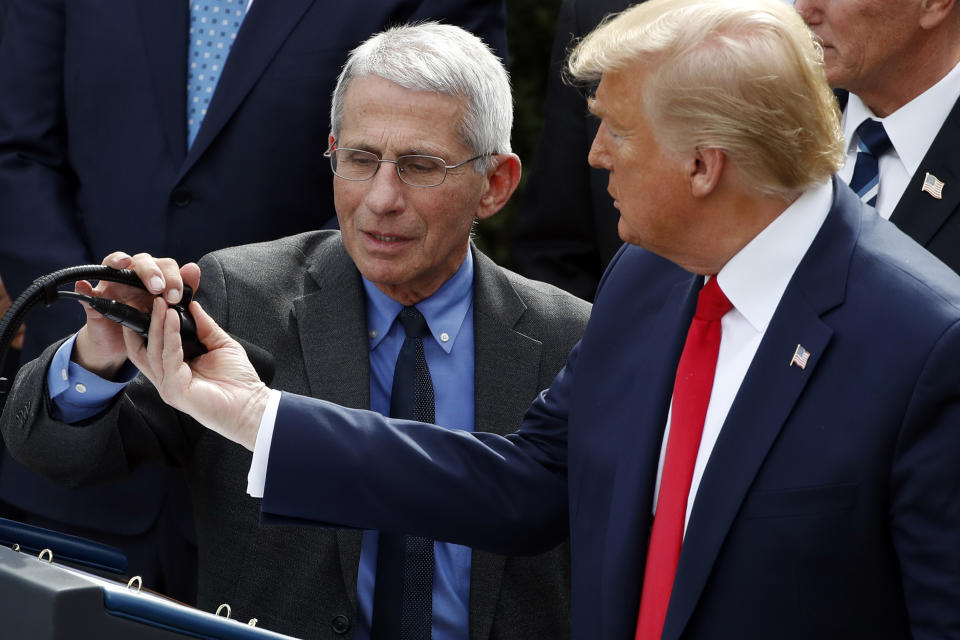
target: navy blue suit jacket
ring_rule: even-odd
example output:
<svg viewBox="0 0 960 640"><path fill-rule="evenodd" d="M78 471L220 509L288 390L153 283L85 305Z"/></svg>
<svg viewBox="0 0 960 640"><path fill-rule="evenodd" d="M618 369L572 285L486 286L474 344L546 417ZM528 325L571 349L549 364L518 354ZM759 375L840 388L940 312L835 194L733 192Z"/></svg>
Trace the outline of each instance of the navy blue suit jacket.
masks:
<svg viewBox="0 0 960 640"><path fill-rule="evenodd" d="M960 636L960 366L960 279L836 182L833 208L789 284L731 408L703 476L687 529L663 639L940 638ZM633 639L639 601L658 460L676 366L702 279L640 248L627 246L618 254L602 280L587 332L552 385L531 407L519 432L509 436L458 433L339 408L329 404L285 394L278 414L263 505L264 516L404 530L511 553L543 549L569 534L572 547L573 638ZM804 370L789 363L798 343L812 353ZM354 482L368 468L383 469L382 482Z"/></svg>
<svg viewBox="0 0 960 640"><path fill-rule="evenodd" d="M360 3L329 0L255 0L227 60L211 105L191 149L186 148L186 80L189 10L188 0L12 0L0 54L0 272L13 298L39 276L67 266L100 262L110 251L146 252L187 262L219 248L271 239L321 227L334 216L331 173L323 152L328 145L330 94L349 50L386 25L428 18L459 24L483 37L503 56L506 52L504 0L371 0ZM0 477L0 497L30 511L90 527L129 533L141 532L155 520L161 494L152 475L111 493L86 489L90 499L61 492L5 456ZM84 320L79 305L63 302L30 316L22 362L35 357L43 347L79 328Z"/></svg>
<svg viewBox="0 0 960 640"><path fill-rule="evenodd" d="M890 217L890 221L923 246L955 271L960 272L960 191L957 187L960 182L960 164L956 150L960 142L960 99L953 107L927 151L917 170L911 178ZM921 189L928 172L945 183L941 199L936 199ZM849 93L838 88L835 92L842 110L846 108Z"/></svg>

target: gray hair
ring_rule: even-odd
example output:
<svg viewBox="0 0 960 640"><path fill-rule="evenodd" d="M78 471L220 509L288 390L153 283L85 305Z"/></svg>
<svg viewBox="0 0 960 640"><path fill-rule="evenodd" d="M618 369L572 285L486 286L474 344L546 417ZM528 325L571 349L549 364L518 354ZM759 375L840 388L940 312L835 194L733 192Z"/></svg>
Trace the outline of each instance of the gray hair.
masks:
<svg viewBox="0 0 960 640"><path fill-rule="evenodd" d="M463 100L467 109L458 130L461 141L477 155L509 153L513 111L512 98L508 74L501 61L481 39L459 27L431 22L397 26L376 34L351 51L338 79L332 98L331 115L331 130L334 137L339 137L343 116L343 103L346 92L353 79L371 75L383 78L408 89L436 92ZM473 164L477 171L483 173L492 165L492 159L482 158Z"/></svg>

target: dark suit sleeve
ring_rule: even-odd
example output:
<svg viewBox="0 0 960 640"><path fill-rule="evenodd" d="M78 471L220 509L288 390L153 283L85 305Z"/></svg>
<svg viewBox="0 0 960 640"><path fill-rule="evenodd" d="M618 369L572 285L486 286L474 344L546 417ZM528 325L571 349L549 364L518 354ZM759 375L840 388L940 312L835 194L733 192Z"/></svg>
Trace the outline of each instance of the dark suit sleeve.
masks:
<svg viewBox="0 0 960 640"><path fill-rule="evenodd" d="M618 215L606 190L606 172L590 168L586 160L598 122L587 112L584 89L567 85L561 77L571 42L593 28L594 24L579 24L576 2L565 0L560 10L550 64L544 126L530 176L516 221L510 254L518 272L528 277L548 282L587 300L592 300L601 274L620 244L617 232Z"/></svg>
<svg viewBox="0 0 960 640"><path fill-rule="evenodd" d="M412 22L427 20L436 20L462 27L483 39L506 64L508 59L507 52L506 21L506 0L421 0L408 20Z"/></svg>
<svg viewBox="0 0 960 640"><path fill-rule="evenodd" d="M51 360L60 342L48 347L37 359L24 365L16 379L0 423L9 452L18 461L51 479L67 486L81 486L122 478L146 462L157 462L175 467L185 466L194 449L195 442L207 432L194 421L164 403L151 383L139 374L102 414L74 425L54 419L46 381ZM199 262L204 277L196 299L210 315L222 321L226 312L224 276L219 264L213 257L207 256Z"/></svg>
<svg viewBox="0 0 960 640"><path fill-rule="evenodd" d="M181 421L175 411L164 404L150 383L139 375L101 415L77 424L68 424L55 419L51 411L52 404L45 383L51 359L60 343L48 348L36 359L24 365L16 379L2 418L3 436L10 454L18 461L39 473L65 486L83 486L122 478L147 461L156 461L175 466L183 464L200 429L188 429L186 420Z"/></svg>
<svg viewBox="0 0 960 640"><path fill-rule="evenodd" d="M10 6L0 51L0 207L2 214L0 233L0 271L10 294L14 298L36 278L62 267L92 262L93 258L84 243L75 206L76 180L69 167L66 149L67 128L64 119L64 0L14 0ZM79 327L82 315L76 305L59 304L46 310L28 323L26 354L36 354L41 347Z"/></svg>
<svg viewBox="0 0 960 640"><path fill-rule="evenodd" d="M899 561L912 634L915 639L960 637L960 387L957 382L960 378L960 325L954 325L941 339L931 354L916 385L896 447L890 479L891 487L890 526Z"/></svg>
<svg viewBox="0 0 960 640"><path fill-rule="evenodd" d="M509 555L545 552L567 537L567 401L573 381L574 348L566 367L558 374L551 387L539 395L527 413L519 431L505 437L487 433L470 433L419 423L389 419L374 412L348 409L320 400L284 393L280 404L271 447L262 510L265 522L308 522L407 532Z"/></svg>

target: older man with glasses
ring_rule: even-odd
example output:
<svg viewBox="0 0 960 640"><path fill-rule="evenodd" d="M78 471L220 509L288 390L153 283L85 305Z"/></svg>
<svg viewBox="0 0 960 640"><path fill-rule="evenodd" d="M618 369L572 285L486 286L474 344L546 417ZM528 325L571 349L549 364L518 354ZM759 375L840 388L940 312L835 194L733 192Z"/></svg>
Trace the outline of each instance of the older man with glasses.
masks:
<svg viewBox="0 0 960 640"><path fill-rule="evenodd" d="M272 242L218 251L182 268L172 260L113 253L103 263L138 270L150 293L111 283L77 285L82 293L114 298L147 309L161 293L168 303L181 300L184 282L198 291L198 300L228 331L268 349L278 361L273 387L387 415L482 431L511 432L538 391L548 386L585 327L590 305L553 287L524 279L494 264L469 242L473 223L498 213L518 185L521 161L510 150L512 106L508 77L501 63L478 38L456 27L429 23L395 28L374 36L351 53L334 92L328 152L341 231L316 231ZM201 565L198 601L206 610L228 600L240 617L257 617L263 627L308 638L353 634L353 638L561 638L569 636L569 554L566 544L533 558L506 557L390 532L259 526L260 502L245 495L250 453L163 404L152 385L126 359L143 343L90 310L85 328L65 343L52 346L20 375L7 417L13 418L27 395L45 398L30 404L30 445L15 437L7 445L24 462L52 477L76 483L114 476L147 459L160 459L187 468L196 504ZM368 468L374 485L383 470ZM192 364L203 369L203 355Z"/></svg>

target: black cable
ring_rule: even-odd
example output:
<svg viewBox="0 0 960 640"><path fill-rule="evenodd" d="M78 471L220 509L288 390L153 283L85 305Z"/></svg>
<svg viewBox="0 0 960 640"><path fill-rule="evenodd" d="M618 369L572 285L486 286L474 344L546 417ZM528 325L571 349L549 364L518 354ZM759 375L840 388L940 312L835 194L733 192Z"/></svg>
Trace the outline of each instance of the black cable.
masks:
<svg viewBox="0 0 960 640"><path fill-rule="evenodd" d="M58 298L68 298L85 302L106 318L132 329L142 337L146 338L149 330L151 315L140 311L135 308L108 298L95 297L70 291L57 291Z"/></svg>
<svg viewBox="0 0 960 640"><path fill-rule="evenodd" d="M2 371L9 350L19 328L30 311L42 302L48 307L58 300L58 287L84 279L105 280L145 288L136 273L130 270L118 270L100 265L83 265L63 269L38 278L20 294L0 321L0 371ZM5 378L0 377L0 395L6 395L10 382Z"/></svg>
<svg viewBox="0 0 960 640"><path fill-rule="evenodd" d="M147 337L150 324L150 314L111 299L94 297L70 291L58 291L59 286L85 279L110 281L146 289L138 275L130 270L118 270L99 265L86 265L63 269L37 279L20 295L0 321L0 372L17 331L28 313L42 301L48 307L61 298L80 300L89 304L105 317L130 328L143 337ZM180 318L182 346L185 360L190 360L207 352L206 348L197 338L195 322L187 310L193 291L185 285L181 303L170 307L177 311ZM261 379L269 384L275 372L275 362L271 354L264 349L243 339L230 336L242 346ZM9 389L9 380L0 376L0 395L5 395Z"/></svg>

